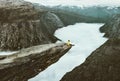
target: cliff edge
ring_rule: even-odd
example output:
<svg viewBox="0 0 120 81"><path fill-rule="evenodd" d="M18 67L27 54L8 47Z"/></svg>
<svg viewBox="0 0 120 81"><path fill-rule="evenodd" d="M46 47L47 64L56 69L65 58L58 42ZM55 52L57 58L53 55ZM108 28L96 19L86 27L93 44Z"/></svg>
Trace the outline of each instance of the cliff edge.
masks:
<svg viewBox="0 0 120 81"><path fill-rule="evenodd" d="M53 34L57 28L63 27L64 25L57 15L56 15L53 13L47 11L43 9L42 8L38 10L32 3L23 1L24 0L0 0L0 16L1 14L0 21L0 50L18 50L20 49L29 47L42 44L52 43L56 42L57 38L53 36Z"/></svg>
<svg viewBox="0 0 120 81"><path fill-rule="evenodd" d="M26 81L31 78L35 76L39 73L45 69L50 65L54 63L59 60L59 58L65 54L71 47L72 46L67 46L67 45L63 43L60 43L56 44L47 44L36 46L34 46L29 48L23 49L12 55L4 56L0 56L0 80L3 81Z"/></svg>

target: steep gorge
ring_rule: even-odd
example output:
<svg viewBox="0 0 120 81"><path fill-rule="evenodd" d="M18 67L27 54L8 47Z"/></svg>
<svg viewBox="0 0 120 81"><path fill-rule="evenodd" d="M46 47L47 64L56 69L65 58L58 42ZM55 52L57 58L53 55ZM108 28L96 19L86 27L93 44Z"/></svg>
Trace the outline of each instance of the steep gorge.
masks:
<svg viewBox="0 0 120 81"><path fill-rule="evenodd" d="M105 33L105 36L109 38L109 40L97 49L88 57L84 63L74 69L70 72L69 72L59 81L120 81L120 52L120 33L119 35L120 31L119 32L120 28L120 24L119 19L120 21L120 16L118 15L116 16L115 16L108 22L102 27L101 28L100 30Z"/></svg>

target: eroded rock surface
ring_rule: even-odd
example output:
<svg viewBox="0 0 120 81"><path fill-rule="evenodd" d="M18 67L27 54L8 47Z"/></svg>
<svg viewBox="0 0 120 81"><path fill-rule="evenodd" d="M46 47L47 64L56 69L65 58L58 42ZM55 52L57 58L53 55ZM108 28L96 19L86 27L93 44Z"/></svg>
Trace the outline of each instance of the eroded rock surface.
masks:
<svg viewBox="0 0 120 81"><path fill-rule="evenodd" d="M100 31L104 33L105 33L105 37L114 38L114 39L117 38L115 39L119 38L120 40L120 14L114 16L112 16L114 17L105 24L105 25L100 28Z"/></svg>
<svg viewBox="0 0 120 81"><path fill-rule="evenodd" d="M40 72L47 68L48 66L59 60L59 58L65 54L71 47L72 46L67 46L67 45L63 43L60 43L56 44L46 44L38 46L34 46L29 48L23 49L12 55L6 56L0 56L0 81L26 81L31 78L38 74Z"/></svg>
<svg viewBox="0 0 120 81"><path fill-rule="evenodd" d="M28 47L42 44L51 43L56 41L57 39L57 38L53 36L54 31L58 28L64 26L61 20L53 13L50 13L50 11L48 15L48 13L46 10L42 9L36 9L36 8L32 3L26 2L22 0L0 0L0 49L3 50L19 50L19 49ZM45 20L48 18L49 18L49 20ZM45 15L46 13L47 15ZM48 32L49 31L51 32Z"/></svg>

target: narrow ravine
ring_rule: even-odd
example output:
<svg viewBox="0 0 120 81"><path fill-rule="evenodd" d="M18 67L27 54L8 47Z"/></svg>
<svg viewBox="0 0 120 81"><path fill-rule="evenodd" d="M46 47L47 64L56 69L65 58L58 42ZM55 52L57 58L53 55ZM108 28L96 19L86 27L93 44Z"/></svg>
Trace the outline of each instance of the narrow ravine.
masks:
<svg viewBox="0 0 120 81"><path fill-rule="evenodd" d="M49 67L44 71L40 73L35 77L29 80L30 81L58 81L63 77L65 73L70 71L77 66L84 62L85 60L91 53L92 52L97 48L103 44L107 39L102 37L104 34L99 32L99 28L104 24L94 23L76 23L78 24L68 26L57 30L55 33L55 36L62 40L64 42L68 41L66 40L71 40L72 43L76 45L65 55L57 62Z"/></svg>

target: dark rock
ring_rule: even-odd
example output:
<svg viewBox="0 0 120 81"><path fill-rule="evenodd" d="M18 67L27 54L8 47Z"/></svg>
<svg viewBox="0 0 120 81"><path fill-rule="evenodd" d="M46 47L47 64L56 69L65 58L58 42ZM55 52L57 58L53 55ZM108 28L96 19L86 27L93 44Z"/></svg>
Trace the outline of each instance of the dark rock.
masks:
<svg viewBox="0 0 120 81"><path fill-rule="evenodd" d="M119 38L120 40L120 14L113 16L113 18L108 21L104 26L100 28L100 31L105 33L105 37L113 38L116 39L114 38Z"/></svg>
<svg viewBox="0 0 120 81"><path fill-rule="evenodd" d="M59 60L59 58L65 54L71 47L69 47L65 44L63 43L59 43L61 44L44 44L46 45L35 46L28 48L20 50L19 52L12 55L6 56L6 58L2 59L0 59L0 81L29 81L27 80L35 76L39 73L45 69L50 65L54 63Z"/></svg>
<svg viewBox="0 0 120 81"><path fill-rule="evenodd" d="M55 15L55 14L48 12L46 13L41 17L41 21L44 26L48 29L49 29L48 32L52 34L54 34L55 30L58 28L60 28L64 26L64 25L58 17L58 16Z"/></svg>
<svg viewBox="0 0 120 81"><path fill-rule="evenodd" d="M64 26L61 20L54 14L49 12L49 14L43 9L39 9L39 10L34 7L32 3L26 2L22 0L15 0L17 1L11 0L1 0L0 3L0 36L0 49L3 50L19 50L19 49L28 47L38 45L47 43L56 42L57 38L53 36L54 31L58 28ZM46 19L49 18L49 20ZM54 22L55 21L57 22ZM49 31L51 32L48 32Z"/></svg>

